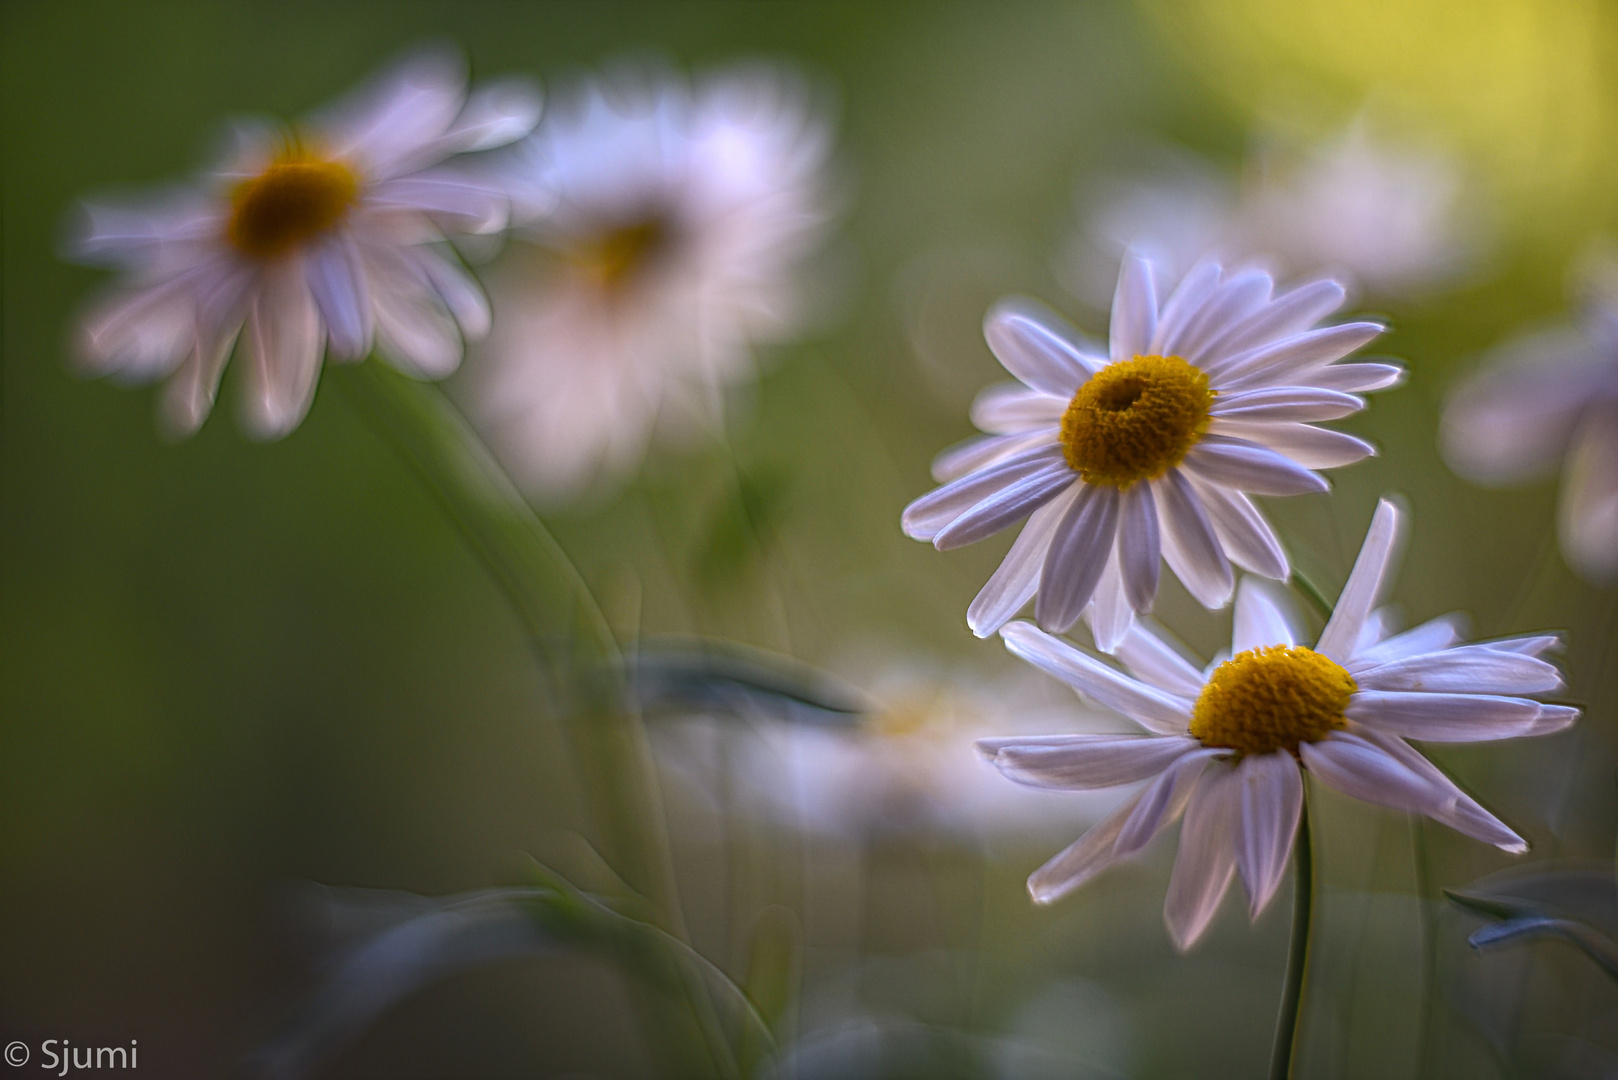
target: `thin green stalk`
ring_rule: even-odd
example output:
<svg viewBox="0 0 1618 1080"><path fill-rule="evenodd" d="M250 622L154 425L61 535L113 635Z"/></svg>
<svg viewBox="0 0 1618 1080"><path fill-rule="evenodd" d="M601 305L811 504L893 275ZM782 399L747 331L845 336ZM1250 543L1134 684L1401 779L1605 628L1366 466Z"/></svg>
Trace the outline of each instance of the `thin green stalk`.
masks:
<svg viewBox="0 0 1618 1080"><path fill-rule="evenodd" d="M1307 792L1300 813L1295 850L1294 913L1287 971L1278 1017L1269 1080L1291 1080L1297 1057L1296 1035L1304 1003L1313 910L1314 876Z"/></svg>
<svg viewBox="0 0 1618 1080"><path fill-rule="evenodd" d="M1306 598L1322 619L1329 622L1333 611L1333 604L1327 600L1324 594L1317 585L1297 568L1293 568L1291 580L1294 588Z"/></svg>
<svg viewBox="0 0 1618 1080"><path fill-rule="evenodd" d="M1431 862L1425 818L1419 815L1411 815L1412 847L1422 942L1422 986L1423 1000L1417 1047L1418 1077L1423 1079L1432 1074L1438 1059L1434 1032L1440 1001L1437 981L1439 944L1432 905L1435 899L1432 881Z"/></svg>

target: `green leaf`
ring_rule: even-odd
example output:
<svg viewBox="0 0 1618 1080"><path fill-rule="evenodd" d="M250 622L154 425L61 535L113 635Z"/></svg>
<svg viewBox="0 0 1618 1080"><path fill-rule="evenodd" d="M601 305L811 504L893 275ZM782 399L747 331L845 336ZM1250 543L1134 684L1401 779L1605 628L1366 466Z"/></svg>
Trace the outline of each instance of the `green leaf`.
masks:
<svg viewBox="0 0 1618 1080"><path fill-rule="evenodd" d="M690 639L654 639L640 642L628 657L632 684L644 713L706 713L743 717L764 715L814 726L852 727L868 708L859 693L834 677L796 659L735 643Z"/></svg>

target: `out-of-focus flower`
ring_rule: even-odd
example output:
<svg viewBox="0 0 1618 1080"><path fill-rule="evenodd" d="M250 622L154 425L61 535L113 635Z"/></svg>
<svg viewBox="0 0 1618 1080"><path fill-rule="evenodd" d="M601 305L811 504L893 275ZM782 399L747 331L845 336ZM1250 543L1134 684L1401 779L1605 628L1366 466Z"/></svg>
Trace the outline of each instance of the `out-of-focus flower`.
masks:
<svg viewBox="0 0 1618 1080"><path fill-rule="evenodd" d="M1536 334L1500 348L1450 396L1441 424L1441 448L1451 467L1470 480L1489 485L1510 484L1550 472L1562 462L1562 486L1558 522L1561 550L1574 571L1597 582L1618 578L1618 293L1616 289L1591 305L1581 327L1564 327Z"/></svg>
<svg viewBox="0 0 1618 1080"><path fill-rule="evenodd" d="M1117 652L1131 674L1122 673L1023 622L1001 631L1011 651L1148 729L1145 736L1084 735L980 740L978 749L1013 780L1040 787L1085 790L1156 778L1028 879L1035 901L1052 902L1145 845L1184 811L1186 820L1166 899L1165 918L1177 947L1189 948L1208 925L1234 874L1240 872L1254 919L1273 898L1287 862L1305 797L1301 769L1345 794L1394 809L1420 813L1514 854L1527 850L1521 838L1477 804L1404 740L1460 742L1546 734L1571 725L1579 711L1515 695L1550 692L1563 685L1556 667L1538 658L1559 643L1552 635L1460 646L1452 618L1441 618L1389 637L1373 607L1389 572L1400 520L1392 503L1382 502L1331 617L1313 649L1299 645L1285 604L1253 579L1245 579L1236 602L1231 659L1200 672L1167 643L1137 624Z"/></svg>
<svg viewBox="0 0 1618 1080"><path fill-rule="evenodd" d="M1384 363L1335 363L1383 331L1379 323L1361 321L1309 329L1344 302L1344 288L1334 280L1316 280L1275 296L1273 279L1261 270L1227 271L1214 262L1199 263L1159 305L1152 263L1133 252L1125 257L1112 307L1110 356L1090 356L1059 321L1020 302L1003 303L988 313L984 333L997 358L1020 381L990 387L973 403L972 421L987 434L947 451L934 462L934 476L945 485L909 505L902 518L905 532L945 550L979 541L1029 516L1029 523L967 612L974 633L987 637L1034 597L1037 621L1056 632L1070 628L1087 608L1099 647L1111 652L1138 613L1151 609L1162 557L1200 603L1215 609L1230 600L1233 562L1264 576L1287 579L1290 568L1280 543L1246 493L1288 495L1328 489L1315 470L1349 464L1374 452L1360 439L1311 425L1357 412L1366 404L1360 393L1396 384L1402 369Z"/></svg>
<svg viewBox="0 0 1618 1080"><path fill-rule="evenodd" d="M1275 261L1287 273L1328 273L1385 296L1436 286L1463 271L1477 243L1478 224L1461 213L1462 176L1458 164L1442 151L1375 138L1362 118L1336 136L1298 153L1271 147L1257 152L1238 185L1211 164L1187 158L1158 175L1132 177L1092 198L1082 207L1086 233L1075 240L1070 258L1072 283L1082 298L1101 304L1109 268L1120 252L1133 246L1157 258L1174 277L1207 255L1229 262L1255 258Z"/></svg>
<svg viewBox="0 0 1618 1080"><path fill-rule="evenodd" d="M462 339L487 332L488 306L478 287L450 256L430 245L449 236L497 232L507 224L508 199L497 183L446 159L510 143L530 131L539 114L538 95L517 84L497 84L467 97L465 64L451 52L433 51L408 59L358 94L294 129L238 124L233 153L202 184L159 204L135 209L88 205L75 254L126 269L127 279L84 318L77 345L89 371L135 381L168 378L161 415L174 434L189 435L208 417L226 361L241 334L246 377L243 423L255 437L279 438L298 426L312 401L323 352L346 361L365 357L375 341L392 364L414 375L438 379L461 361Z"/></svg>
<svg viewBox="0 0 1618 1080"><path fill-rule="evenodd" d="M796 273L829 216L824 173L831 131L799 80L779 68L755 67L713 75L692 86L673 75L638 71L585 82L548 114L525 147L524 166L513 173L513 200L543 209L489 281L496 328L479 355L474 408L495 449L522 486L541 496L560 497L635 468L655 430L681 435L718 420L723 388L753 374L752 346L785 339L802 315Z"/></svg>

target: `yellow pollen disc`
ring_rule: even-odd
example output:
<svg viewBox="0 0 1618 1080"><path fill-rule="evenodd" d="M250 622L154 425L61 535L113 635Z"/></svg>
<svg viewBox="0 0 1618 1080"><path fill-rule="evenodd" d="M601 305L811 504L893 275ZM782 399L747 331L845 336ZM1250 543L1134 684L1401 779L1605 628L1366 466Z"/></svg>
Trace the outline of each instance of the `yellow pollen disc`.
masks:
<svg viewBox="0 0 1618 1080"><path fill-rule="evenodd" d="M616 291L664 253L671 242L671 226L663 217L654 215L640 220L619 225L576 247L569 254L570 261L606 292Z"/></svg>
<svg viewBox="0 0 1618 1080"><path fill-rule="evenodd" d="M262 260L280 257L340 223L355 203L360 182L352 170L340 162L320 159L295 148L277 159L260 174L238 184L232 194L233 210L226 230L230 243L242 253Z"/></svg>
<svg viewBox="0 0 1618 1080"><path fill-rule="evenodd" d="M1207 431L1214 396L1205 373L1177 356L1138 356L1106 366L1077 390L1061 420L1060 439L1068 462L1087 483L1104 484L1123 489L1138 481L1158 478L1180 463Z"/></svg>
<svg viewBox="0 0 1618 1080"><path fill-rule="evenodd" d="M1319 741L1333 730L1345 727L1344 712L1357 685L1351 675L1334 661L1310 649L1297 646L1267 646L1243 652L1216 668L1196 701L1189 732L1207 746L1227 747L1243 754L1264 754L1281 748L1295 753L1299 743Z"/></svg>

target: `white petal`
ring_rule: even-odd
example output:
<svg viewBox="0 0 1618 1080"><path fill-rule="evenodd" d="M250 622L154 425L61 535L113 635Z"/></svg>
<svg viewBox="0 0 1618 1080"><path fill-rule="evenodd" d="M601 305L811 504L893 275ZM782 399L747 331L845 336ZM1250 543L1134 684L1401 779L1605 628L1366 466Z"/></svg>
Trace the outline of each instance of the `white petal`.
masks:
<svg viewBox="0 0 1618 1080"><path fill-rule="evenodd" d="M943 551L975 543L999 532L1026 517L1077 482L1073 473L1064 461L1016 481L987 497L939 531L933 539L934 547ZM1052 541L1053 548L1060 538L1059 531Z"/></svg>
<svg viewBox="0 0 1618 1080"><path fill-rule="evenodd" d="M1119 644L1114 654L1137 677L1174 695L1193 700L1201 693L1204 681L1202 673L1159 635L1138 620Z"/></svg>
<svg viewBox="0 0 1618 1080"><path fill-rule="evenodd" d="M462 339L454 321L418 263L398 249L370 243L361 248L371 292L378 345L385 356L397 369L418 378L443 378L455 370L462 356Z"/></svg>
<svg viewBox="0 0 1618 1080"><path fill-rule="evenodd" d="M1180 470L1172 469L1164 477L1152 482L1163 525L1162 545L1164 557L1189 592L1206 608L1217 609L1229 601L1233 584L1231 567L1198 496Z"/></svg>
<svg viewBox="0 0 1618 1080"><path fill-rule="evenodd" d="M151 286L117 291L94 302L83 316L75 345L83 372L96 376L112 374L127 382L142 382L165 376L175 370L193 348L197 332L196 295L204 270L199 269Z"/></svg>
<svg viewBox="0 0 1618 1080"><path fill-rule="evenodd" d="M1265 273L1254 271L1233 273L1207 299L1170 346L1171 352L1206 370L1210 357L1207 347L1233 325L1245 319L1269 299L1274 281Z"/></svg>
<svg viewBox="0 0 1618 1080"><path fill-rule="evenodd" d="M1310 422L1337 419L1362 410L1365 406L1364 400L1354 395L1311 387L1280 386L1261 389L1221 393L1210 408L1210 416L1225 420L1280 422Z"/></svg>
<svg viewBox="0 0 1618 1080"><path fill-rule="evenodd" d="M1184 734L1188 727L1192 702L1188 699L1156 689L1107 666L1027 622L1016 622L1003 627L1001 634L1010 651L1101 704L1116 711L1159 734Z"/></svg>
<svg viewBox="0 0 1618 1080"><path fill-rule="evenodd" d="M1112 653L1127 635L1135 620L1135 615L1125 594L1123 574L1119 561L1118 546L1116 542L1091 602L1085 610L1085 618L1091 628L1096 647L1105 653Z"/></svg>
<svg viewBox="0 0 1618 1080"><path fill-rule="evenodd" d="M1390 388L1401 384L1406 373L1403 368L1393 364L1364 362L1360 363L1334 364L1302 373L1301 380L1312 386L1357 394Z"/></svg>
<svg viewBox="0 0 1618 1080"><path fill-rule="evenodd" d="M439 169L390 179L373 186L366 194L368 206L381 210L406 210L421 213L450 232L474 234L493 233L505 228L510 216L510 200L504 188L494 183L447 169Z"/></svg>
<svg viewBox="0 0 1618 1080"><path fill-rule="evenodd" d="M1056 445L1059 431L1053 426L1009 436L985 435L966 440L940 453L931 463L931 475L936 482L944 484L960 478L971 472L999 463L1011 457L1042 445Z"/></svg>
<svg viewBox="0 0 1618 1080"><path fill-rule="evenodd" d="M1129 360L1138 355L1147 355L1156 328L1157 308L1151 263L1136 252L1126 252L1121 266L1110 319L1110 355L1113 362Z"/></svg>
<svg viewBox="0 0 1618 1080"><path fill-rule="evenodd" d="M1286 580L1290 573L1289 563L1279 540L1260 512L1244 494L1211 484L1193 483L1221 545L1232 562L1252 572L1277 580Z"/></svg>
<svg viewBox="0 0 1618 1080"><path fill-rule="evenodd" d="M1367 690L1508 694L1515 695L1548 692L1560 689L1563 684L1558 669L1553 665L1528 655L1479 645L1472 645L1410 657L1355 672L1354 677L1360 687Z"/></svg>
<svg viewBox="0 0 1618 1080"><path fill-rule="evenodd" d="M411 253L423 274L456 321L467 339L479 339L487 334L491 325L490 309L486 296L474 280L456 263L429 248L413 248Z"/></svg>
<svg viewBox="0 0 1618 1080"><path fill-rule="evenodd" d="M1237 588L1232 629L1232 652L1238 654L1259 647L1280 645L1291 646L1297 643L1295 618L1282 590L1266 582L1245 576Z"/></svg>
<svg viewBox="0 0 1618 1080"><path fill-rule="evenodd" d="M1368 613L1377 603L1394 556L1401 528L1400 514L1392 502L1381 499L1353 569L1315 649L1342 665L1347 663Z"/></svg>
<svg viewBox="0 0 1618 1080"><path fill-rule="evenodd" d="M1048 428L1060 421L1070 401L1030 389L1017 381L991 385L978 394L971 407L971 422L982 431L998 434L1012 434L1036 428Z"/></svg>
<svg viewBox="0 0 1618 1080"><path fill-rule="evenodd" d="M1429 785L1433 793L1433 806L1422 812L1466 835L1494 845L1514 854L1527 851L1527 845L1521 838L1473 800L1421 754L1398 738L1367 731L1361 734L1365 742L1383 751Z"/></svg>
<svg viewBox="0 0 1618 1080"><path fill-rule="evenodd" d="M1080 839L1047 862L1030 876L1027 884L1031 897L1036 903L1049 904L1076 889L1117 861L1113 848L1120 827L1142 796L1137 794L1125 801L1118 809L1086 832Z"/></svg>
<svg viewBox="0 0 1618 1080"><path fill-rule="evenodd" d="M373 327L372 308L362 267L350 239L339 234L315 246L305 260L304 271L307 284L325 323L334 357L358 360L370 351Z"/></svg>
<svg viewBox="0 0 1618 1080"><path fill-rule="evenodd" d="M1329 487L1323 478L1279 453L1253 442L1209 433L1186 456L1183 467L1208 481L1241 491L1267 495L1292 495L1326 491Z"/></svg>
<svg viewBox="0 0 1618 1080"><path fill-rule="evenodd" d="M1161 546L1158 513L1150 484L1137 481L1121 493L1117 541L1117 556L1126 598L1134 612L1149 612L1157 591L1161 558Z"/></svg>
<svg viewBox="0 0 1618 1080"><path fill-rule="evenodd" d="M1228 386L1238 383L1278 386L1293 384L1299 372L1340 359L1367 343L1386 330L1380 323L1356 322L1320 328L1259 347L1242 354L1221 358L1216 362L1203 365L1215 389L1222 391Z"/></svg>
<svg viewBox="0 0 1618 1080"><path fill-rule="evenodd" d="M1232 327L1222 336L1210 343L1208 350L1210 355L1235 356L1306 330L1319 320L1339 308L1346 296L1343 286L1335 280L1325 279L1304 284L1275 299Z"/></svg>
<svg viewBox="0 0 1618 1080"><path fill-rule="evenodd" d="M1574 707L1554 705L1542 705L1539 717L1525 736L1534 737L1551 734L1564 730L1578 720L1582 711Z"/></svg>
<svg viewBox="0 0 1618 1080"><path fill-rule="evenodd" d="M1124 857L1142 849L1164 828L1172 824L1184 810L1197 782L1209 764L1217 758L1228 755L1228 751L1218 748L1202 748L1183 754L1166 767L1157 779L1143 789L1129 814L1120 827L1114 845L1114 854Z"/></svg>
<svg viewBox="0 0 1618 1080"><path fill-rule="evenodd" d="M419 156L445 133L461 110L466 80L465 64L449 49L433 49L410 57L317 120L334 155L357 158L371 176L392 176L424 163Z"/></svg>
<svg viewBox="0 0 1618 1080"><path fill-rule="evenodd" d="M1454 798L1439 792L1429 780L1365 738L1346 732L1334 732L1323 740L1299 744L1299 753L1304 767L1325 784L1346 795L1389 808L1433 815L1444 813L1454 805Z"/></svg>
<svg viewBox="0 0 1618 1080"><path fill-rule="evenodd" d="M1006 370L1029 387L1068 400L1099 366L1097 361L1085 355L1070 331L1046 311L1023 299L1002 300L986 316L984 324L985 339Z"/></svg>
<svg viewBox="0 0 1618 1080"><path fill-rule="evenodd" d="M913 501L902 514L901 523L906 535L918 540L931 540L946 526L993 494L1065 461L1060 447L1042 443L982 469L956 479Z"/></svg>
<svg viewBox="0 0 1618 1080"><path fill-rule="evenodd" d="M1189 736L1129 736L1091 735L1082 741L1059 746L1008 746L999 750L992 762L1009 779L1030 786L1070 790L1082 790L1116 786L1158 775L1179 757L1200 747L1198 740Z"/></svg>
<svg viewBox="0 0 1618 1080"><path fill-rule="evenodd" d="M200 338L192 353L165 385L162 400L162 422L167 433L173 438L184 438L194 433L208 416L215 401L222 371L235 343L239 327L233 327L226 333L215 333L206 338Z"/></svg>
<svg viewBox="0 0 1618 1080"><path fill-rule="evenodd" d="M485 85L471 95L451 126L438 141L437 152L444 155L485 150L507 145L526 135L533 129L541 114L542 97L538 89L525 79L507 79Z"/></svg>
<svg viewBox="0 0 1618 1080"><path fill-rule="evenodd" d="M1217 418L1210 426L1210 433L1242 438L1270 447L1306 468L1321 469L1345 466L1375 455L1375 447L1367 441L1344 433L1297 422L1246 422Z"/></svg>
<svg viewBox="0 0 1618 1080"><path fill-rule="evenodd" d="M1596 582L1606 582L1618 575L1618 402L1607 402L1589 409L1580 421L1570 446L1564 473L1558 519L1561 545L1570 565L1580 574Z"/></svg>
<svg viewBox="0 0 1618 1080"><path fill-rule="evenodd" d="M268 439L281 438L298 426L312 402L321 356L321 328L317 308L295 258L264 272L247 319L244 343L245 392L242 399L244 425L253 437Z"/></svg>
<svg viewBox="0 0 1618 1080"><path fill-rule="evenodd" d="M1188 272L1161 307L1157 326L1150 350L1152 355L1176 355L1175 350L1170 347L1170 342L1178 342L1186 322L1195 315L1217 287L1221 277L1221 269L1218 264L1208 261L1198 263Z"/></svg>
<svg viewBox="0 0 1618 1080"><path fill-rule="evenodd" d="M1236 851L1238 868L1248 895L1250 917L1256 919L1273 897L1283 875L1298 827L1304 795L1301 771L1289 752L1282 750L1266 754L1245 756L1236 768L1236 777L1241 789L1241 819Z"/></svg>
<svg viewBox="0 0 1618 1080"><path fill-rule="evenodd" d="M1352 674L1399 660L1448 648L1463 639L1465 619L1461 616L1452 614L1436 618L1410 630L1381 640L1371 647L1358 650L1345 666Z"/></svg>
<svg viewBox="0 0 1618 1080"><path fill-rule="evenodd" d="M1166 923L1177 949L1185 952L1203 934L1216 912L1234 874L1236 862L1235 841L1241 810L1241 789L1234 769L1223 761L1210 764L1192 793L1186 812L1177 855L1168 888L1164 911Z"/></svg>
<svg viewBox="0 0 1618 1080"><path fill-rule="evenodd" d="M1041 625L1056 631L1066 630L1077 620L1092 597L1103 572L1107 566L1117 531L1119 495L1116 489L1106 486L1084 484L1073 504L1055 528L1041 573L1040 587L1035 602L1035 616Z"/></svg>
<svg viewBox="0 0 1618 1080"><path fill-rule="evenodd" d="M1438 742L1484 741L1519 736L1530 730L1539 716L1540 704L1527 699L1483 694L1399 692L1394 691L1362 690L1353 694L1345 711L1348 718L1375 730L1403 737Z"/></svg>
<svg viewBox="0 0 1618 1080"><path fill-rule="evenodd" d="M1024 606L1035 594L1051 535L1082 487L1074 483L1068 490L1058 495L1033 513L1000 565L969 607L967 617L969 626L977 637L984 638L996 632Z"/></svg>
<svg viewBox="0 0 1618 1080"><path fill-rule="evenodd" d="M1475 643L1476 647L1485 648L1497 651L1518 653L1536 658L1547 652L1559 651L1562 643L1558 635L1533 635L1479 642Z"/></svg>

